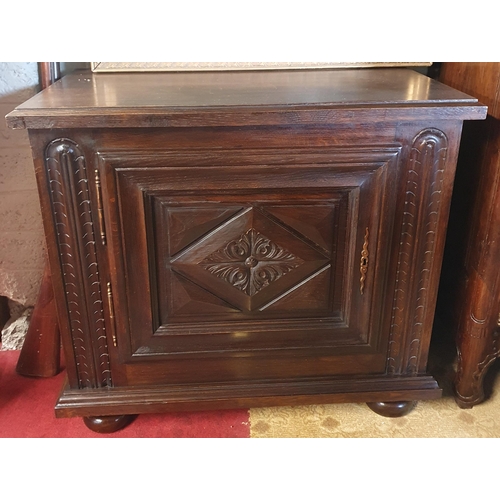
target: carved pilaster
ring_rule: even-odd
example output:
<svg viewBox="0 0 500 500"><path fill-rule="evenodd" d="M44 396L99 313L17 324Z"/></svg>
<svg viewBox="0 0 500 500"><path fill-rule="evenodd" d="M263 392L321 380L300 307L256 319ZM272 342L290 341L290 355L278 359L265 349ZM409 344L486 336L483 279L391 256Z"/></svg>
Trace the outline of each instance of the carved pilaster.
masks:
<svg viewBox="0 0 500 500"><path fill-rule="evenodd" d="M406 172L404 209L401 226L396 277L396 283L390 334L389 351L387 370L393 374L415 374L418 370L422 335L425 321L425 314L428 314L429 286L433 271L436 234L440 211L445 166L448 148L448 139L442 131L435 129L427 129L420 132L413 141L410 153L408 168Z"/></svg>
<svg viewBox="0 0 500 500"><path fill-rule="evenodd" d="M85 158L80 148L75 142L65 138L53 140L46 148L46 165L62 274L69 324L72 336L74 353L80 387L99 387L112 385L103 306L103 300L97 259L96 242Z"/></svg>

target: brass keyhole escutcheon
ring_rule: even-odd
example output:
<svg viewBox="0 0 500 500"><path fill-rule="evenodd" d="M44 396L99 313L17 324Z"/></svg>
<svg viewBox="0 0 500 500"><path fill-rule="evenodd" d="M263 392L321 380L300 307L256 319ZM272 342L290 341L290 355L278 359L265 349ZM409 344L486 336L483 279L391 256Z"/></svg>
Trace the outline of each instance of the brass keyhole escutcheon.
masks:
<svg viewBox="0 0 500 500"><path fill-rule="evenodd" d="M369 231L367 226L365 233L364 241L361 253L360 270L360 292L362 296L364 292L365 281L368 269L368 258L369 254L368 249L368 245Z"/></svg>

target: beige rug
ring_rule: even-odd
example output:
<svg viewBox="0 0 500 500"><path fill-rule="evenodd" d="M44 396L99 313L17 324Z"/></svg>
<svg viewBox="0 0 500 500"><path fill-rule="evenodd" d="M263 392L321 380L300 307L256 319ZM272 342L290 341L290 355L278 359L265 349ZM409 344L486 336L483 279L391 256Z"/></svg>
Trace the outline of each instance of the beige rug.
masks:
<svg viewBox="0 0 500 500"><path fill-rule="evenodd" d="M470 410L460 410L450 398L420 403L408 416L392 419L385 418L373 413L365 404L349 404L270 408L252 409L250 413L250 429L252 438L438 438L495 438L500 436L500 392L494 399Z"/></svg>
<svg viewBox="0 0 500 500"><path fill-rule="evenodd" d="M500 376L495 376L498 372L498 363L491 368L486 381L488 400L468 410L459 409L452 396L452 383L454 372L454 346L446 342L432 349L428 370L435 376L443 390L443 398L438 400L422 401L407 416L396 418L387 418L377 415L364 404L346 404L250 409L250 432L252 438L495 438L500 437Z"/></svg>

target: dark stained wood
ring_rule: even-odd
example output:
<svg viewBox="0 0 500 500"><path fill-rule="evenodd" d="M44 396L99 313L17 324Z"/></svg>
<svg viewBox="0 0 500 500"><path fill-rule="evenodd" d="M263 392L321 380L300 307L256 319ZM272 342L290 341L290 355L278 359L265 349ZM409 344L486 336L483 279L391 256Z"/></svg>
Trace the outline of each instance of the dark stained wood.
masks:
<svg viewBox="0 0 500 500"><path fill-rule="evenodd" d="M477 106L477 101L466 94L451 90L437 82L411 70L394 68L376 70L344 70L211 73L154 73L121 75L84 72L69 75L20 106L6 117L12 128L103 127L232 126L351 123L355 112L357 122L382 121L387 118L402 119L410 113L413 119L425 119L438 113L441 119L463 120L484 118L485 108Z"/></svg>
<svg viewBox="0 0 500 500"><path fill-rule="evenodd" d="M492 62L486 63L481 62L453 63L442 63L439 75L439 80L456 89L466 93L474 97L484 104L488 106L488 115L500 120L500 103L498 99L498 84L500 77L500 64Z"/></svg>
<svg viewBox="0 0 500 500"><path fill-rule="evenodd" d="M84 417L83 420L86 426L91 430L95 432L102 433L112 433L122 429L131 423L136 417L132 415L119 415L117 416L106 416L96 417L94 416Z"/></svg>
<svg viewBox="0 0 500 500"><path fill-rule="evenodd" d="M48 261L46 260L39 294L31 316L29 327L22 347L16 369L17 373L24 376L43 377L50 377L56 375L60 369L60 355L61 345L57 314L52 285L52 280ZM42 89L47 88L59 78L58 63L40 62L39 70L40 85Z"/></svg>
<svg viewBox="0 0 500 500"><path fill-rule="evenodd" d="M384 377L329 379L317 379L266 381L247 383L227 383L172 386L167 385L144 387L118 387L89 391L74 390L65 385L56 404L55 412L57 418L93 416L98 409L102 414L111 415L146 413L155 413L169 411L188 411L222 409L303 405L363 402L377 402L383 399L388 406L390 401L400 402L406 400L425 400L440 399L442 392L432 377L423 375L418 377L399 377L391 379Z"/></svg>
<svg viewBox="0 0 500 500"><path fill-rule="evenodd" d="M380 266L371 265L364 297L359 293L360 287L345 283L346 259L350 247L356 246L360 255L366 226L370 228L373 241L384 241L393 217L383 193L395 181L398 149L391 148L377 153L318 148L311 151L303 150L293 155L268 149L263 152L218 150L219 157L232 165L232 169L209 166L210 178L204 176L203 169L192 167L187 171L175 167L184 153L171 152L167 158L156 154L156 167L135 169L131 165L144 164L147 158L128 158L126 153L108 160L107 154L100 155L102 168L110 170L117 182L117 189L106 193L123 206L127 199L126 213L119 220L109 217L110 223L122 226L125 251L125 274L132 289L157 289L152 293L159 309L151 312L150 297L127 297L117 302L118 310L127 303L130 314L130 332L143 332L140 339L131 333L131 352L137 360L142 355L206 351L240 349L256 351L282 347L288 343L291 348L322 347L324 357L328 354L328 346L366 343L366 335L370 335L369 314L373 293L376 301L383 301L381 290L373 287L380 280ZM174 235L164 230L169 227L169 213L190 213L191 225L195 227L210 214L216 219L216 208L227 214L210 232L202 223L202 229L195 233L185 217L181 227L182 235L189 228L192 238L180 249L168 249ZM320 221L329 216L333 221L326 234L332 242L323 250L314 231L308 239L299 230L295 219L307 216L303 209L319 211ZM257 263L253 277L245 262L252 254L259 259L258 245L237 242L252 229L265 248L271 247L277 258L262 256L264 260ZM226 335L189 337L188 333L196 329L201 335L206 329L203 321L210 318L219 332L232 333L234 321L249 333L240 337ZM248 278L248 285L259 284L259 271L272 281L256 294L238 287L238 277L241 272ZM147 246L154 249L156 274L154 284L148 277L149 262L139 263L136 256L147 252ZM307 308L301 297L304 285L318 298ZM218 193L203 195L194 203L192 194L181 194L194 189ZM380 245L379 256L380 262L387 262L389 249ZM145 194L152 206L150 215L143 214L142 209ZM379 358L378 367L366 365L365 370L383 370L385 362ZM246 194L233 195L241 186L253 187ZM148 244L147 227L149 223L157 245L152 241ZM265 193L269 185L280 186L280 192ZM235 246L243 250L243 259L230 250ZM315 191L314 195L299 194L305 187ZM359 219L356 228L351 227L354 217ZM300 368L296 363L293 369L298 376ZM287 307L280 298L287 294ZM288 320L277 326L276 319ZM364 213L364 217L354 214L353 210ZM127 316L124 306L119 316ZM336 226L339 233L332 235L332 229ZM269 329L276 332L269 338ZM177 302L164 298L176 297ZM323 273L331 277L325 281ZM159 318L154 327L154 316Z"/></svg>
<svg viewBox="0 0 500 500"><path fill-rule="evenodd" d="M46 264L40 290L23 344L16 367L16 372L23 376L42 377L52 377L60 371L60 357L61 345L57 314L49 266Z"/></svg>
<svg viewBox="0 0 500 500"><path fill-rule="evenodd" d="M0 330L3 329L3 328L10 318L10 313L8 301L7 297L3 296L0 296Z"/></svg>
<svg viewBox="0 0 500 500"><path fill-rule="evenodd" d="M500 353L500 273L498 269L500 256L500 63L443 63L439 80L477 97L488 106L488 117L484 122L468 124L462 141L456 190L450 223L449 240L441 288L441 302L450 304L446 316L450 328L455 332L458 352L458 366L455 383L457 405L468 409L486 399L482 382L488 369Z"/></svg>
<svg viewBox="0 0 500 500"><path fill-rule="evenodd" d="M357 401L374 402L411 401L439 397L441 390L426 372L428 354L462 121L485 116L486 108L476 100L410 71L359 70L211 75L74 75L11 114L10 125L28 125L43 213L61 332L68 365L68 383L56 407L57 416L108 416L160 411Z"/></svg>
<svg viewBox="0 0 500 500"><path fill-rule="evenodd" d="M404 104L409 105L450 103L459 104L477 102L475 98L447 87L414 71L405 69L355 70L336 69L316 71L296 71L207 72L149 73L121 75L110 73L77 72L64 78L47 92L39 94L21 105L17 109L33 109L63 108L69 111L78 108L90 108L96 111L100 108L184 108L245 107L318 106L372 105L376 104L389 105Z"/></svg>
<svg viewBox="0 0 500 500"><path fill-rule="evenodd" d="M390 402L367 402L368 407L378 414L382 416L391 418L404 416L411 412L416 405L416 401L394 401Z"/></svg>

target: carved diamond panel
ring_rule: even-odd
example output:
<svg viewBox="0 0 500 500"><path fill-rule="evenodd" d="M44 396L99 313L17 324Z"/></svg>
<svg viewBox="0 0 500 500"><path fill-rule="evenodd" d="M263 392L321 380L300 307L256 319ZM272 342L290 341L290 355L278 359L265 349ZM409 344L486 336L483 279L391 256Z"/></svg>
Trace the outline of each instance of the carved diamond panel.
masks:
<svg viewBox="0 0 500 500"><path fill-rule="evenodd" d="M275 219L268 216L263 208L251 207L242 209L235 215L186 248L171 260L172 269L242 311L253 311L264 308L270 303L305 281L320 269L331 267L330 258L326 253L311 245L296 232L289 231Z"/></svg>
<svg viewBox="0 0 500 500"><path fill-rule="evenodd" d="M271 283L279 279L303 263L301 259L252 228L245 233L237 240L232 241L202 261L200 265L209 272L226 281L249 296L253 296Z"/></svg>

